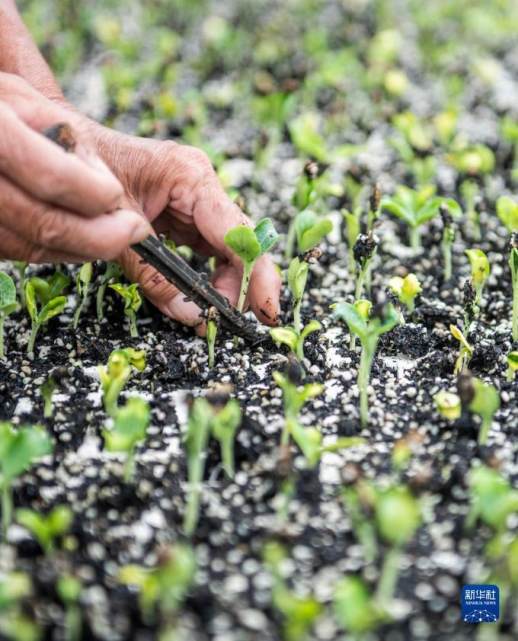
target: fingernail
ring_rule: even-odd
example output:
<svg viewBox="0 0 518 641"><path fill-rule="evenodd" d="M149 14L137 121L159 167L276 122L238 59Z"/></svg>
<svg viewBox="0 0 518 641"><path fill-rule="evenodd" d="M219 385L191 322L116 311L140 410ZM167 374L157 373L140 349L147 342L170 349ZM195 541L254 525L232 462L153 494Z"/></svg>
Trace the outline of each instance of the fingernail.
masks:
<svg viewBox="0 0 518 641"><path fill-rule="evenodd" d="M132 218L139 218L134 222L134 226L130 236L130 243L135 244L140 242L150 235L151 231L150 225L143 217L133 212Z"/></svg>

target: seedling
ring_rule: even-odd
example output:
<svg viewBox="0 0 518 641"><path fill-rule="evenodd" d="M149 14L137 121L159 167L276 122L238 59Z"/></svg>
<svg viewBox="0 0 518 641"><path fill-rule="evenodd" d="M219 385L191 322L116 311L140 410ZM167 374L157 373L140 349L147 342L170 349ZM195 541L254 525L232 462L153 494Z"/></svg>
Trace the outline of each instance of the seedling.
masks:
<svg viewBox="0 0 518 641"><path fill-rule="evenodd" d="M361 216L361 208L358 207L352 212L344 208L341 213L344 219L346 231L346 240L348 248L348 264L351 270L355 267L354 251L354 246L361 231L361 224L360 220Z"/></svg>
<svg viewBox="0 0 518 641"><path fill-rule="evenodd" d="M472 378L471 382L473 391L473 396L468 408L471 412L480 416L482 423L479 431L478 442L481 445L486 445L492 423L493 417L500 406L500 396L496 388L492 385L484 382L476 378Z"/></svg>
<svg viewBox="0 0 518 641"><path fill-rule="evenodd" d="M183 528L186 535L191 536L195 531L199 518L199 508L201 492L201 486L203 479L205 465L206 449L210 433L212 417L212 411L210 406L204 398L196 398L192 403L189 414L187 429L184 441L187 452L188 484L187 489L187 503L185 511Z"/></svg>
<svg viewBox="0 0 518 641"><path fill-rule="evenodd" d="M513 232L510 243L511 250L510 251L509 263L511 271L513 296L512 315L512 335L513 341L518 341L518 232Z"/></svg>
<svg viewBox="0 0 518 641"><path fill-rule="evenodd" d="M359 337L362 347L358 379L358 385L360 397L360 420L363 428L368 424L368 386L372 364L378 343L381 335L391 330L398 324L399 316L392 304L375 305L375 312L366 306L364 301L358 301L354 304L343 302L332 305L335 317L347 323L350 332ZM369 315L359 311L358 306L364 310L369 309Z"/></svg>
<svg viewBox="0 0 518 641"><path fill-rule="evenodd" d="M471 493L471 509L467 519L466 527L471 528L478 519L498 533L506 531L508 517L518 510L518 490L512 487L510 483L497 471L489 467L480 466L471 470L469 477L469 485Z"/></svg>
<svg viewBox="0 0 518 641"><path fill-rule="evenodd" d="M263 218L254 229L245 225L239 225L227 232L224 238L225 243L241 260L243 264L243 272L237 308L241 313L243 311L253 268L257 260L263 255L270 251L277 241L279 237L270 218Z"/></svg>
<svg viewBox="0 0 518 641"><path fill-rule="evenodd" d="M377 492L375 507L375 517L378 530L382 538L391 546L384 557L383 565L376 592L376 598L379 604L385 609L392 601L397 580L403 547L410 542L421 523L421 509L419 504L406 486L398 486Z"/></svg>
<svg viewBox="0 0 518 641"><path fill-rule="evenodd" d="M101 279L96 296L96 309L98 321L102 320L104 316L104 299L107 288L111 280L120 277L122 273L120 266L117 263L111 262L106 263L106 269Z"/></svg>
<svg viewBox="0 0 518 641"><path fill-rule="evenodd" d="M470 249L465 251L470 263L471 269L471 279L475 292L475 303L480 309L482 298L483 288L490 274L490 265L486 255L481 249Z"/></svg>
<svg viewBox="0 0 518 641"><path fill-rule="evenodd" d="M78 326L80 317L88 301L93 273L93 267L92 263L88 262L82 265L77 274L76 279L76 287L79 301L74 314L73 327L75 330Z"/></svg>
<svg viewBox="0 0 518 641"><path fill-rule="evenodd" d="M450 331L453 336L459 343L459 350L454 369L454 374L460 374L466 370L473 354L473 347L468 342L464 335L458 327L454 325L450 325Z"/></svg>
<svg viewBox="0 0 518 641"><path fill-rule="evenodd" d="M507 380L511 382L515 379L516 373L518 370L518 351L513 351L508 354L507 359L507 363L508 367L507 372Z"/></svg>
<svg viewBox="0 0 518 641"><path fill-rule="evenodd" d="M496 203L496 212L500 220L504 225L510 234L518 230L518 203L508 196L500 196Z"/></svg>
<svg viewBox="0 0 518 641"><path fill-rule="evenodd" d="M66 641L80 641L81 637L82 619L80 604L79 602L82 590L82 584L74 575L66 574L59 577L56 586L56 590L58 595L65 607L65 619L64 624L66 637Z"/></svg>
<svg viewBox="0 0 518 641"><path fill-rule="evenodd" d="M477 183L473 180L464 180L460 186L460 192L465 205L466 215L470 230L471 235L476 242L480 241L481 235L479 215L480 203L480 191Z"/></svg>
<svg viewBox="0 0 518 641"><path fill-rule="evenodd" d="M0 579L0 634L3 639L9 639L13 641L39 641L41 635L41 631L38 625L28 618L24 613L24 600L33 595L33 588L29 574L17 571L12 571L3 573Z"/></svg>
<svg viewBox="0 0 518 641"><path fill-rule="evenodd" d="M277 542L268 542L264 549L263 556L266 566L273 577L272 596L272 605L281 615L283 619L283 633L282 637L284 641L303 641L310 633L314 623L322 611L322 605L312 596L302 597L293 592L287 585L282 572L283 562L287 559L285 549Z"/></svg>
<svg viewBox="0 0 518 641"><path fill-rule="evenodd" d="M18 261L13 261L14 266L18 272L19 276L18 283L18 290L22 309L26 306L25 300L25 281L26 271L28 266L28 262Z"/></svg>
<svg viewBox="0 0 518 641"><path fill-rule="evenodd" d="M413 190L405 186L399 186L393 197L383 197L381 204L381 208L402 220L409 226L410 236L410 243L413 250L417 251L421 248L420 231L420 227L427 222L435 217L439 210L440 204L446 204L453 215L460 215L460 208L456 200L439 197L434 195L435 188L431 186L426 186L418 190Z"/></svg>
<svg viewBox="0 0 518 641"><path fill-rule="evenodd" d="M128 483L132 481L134 475L135 465L135 452L137 445L144 441L150 420L150 411L149 404L143 399L137 397L133 397L128 399L125 405L117 410L114 419L112 427L103 431L106 450L110 452L125 453L125 460L123 472L123 476L124 482Z"/></svg>
<svg viewBox="0 0 518 641"><path fill-rule="evenodd" d="M0 359L3 359L5 355L4 344L4 324L7 317L18 309L18 305L16 299L16 288L12 278L3 272L0 272Z"/></svg>
<svg viewBox="0 0 518 641"><path fill-rule="evenodd" d="M208 366L212 369L215 363L215 344L219 326L219 312L212 306L208 311L207 320L206 337L208 353Z"/></svg>
<svg viewBox="0 0 518 641"><path fill-rule="evenodd" d="M28 345L28 353L33 355L36 337L41 327L54 317L62 313L67 303L67 297L61 294L69 284L70 280L67 275L57 272L47 281L39 277L33 277L26 281L25 288L25 297L27 309L32 323L32 327Z"/></svg>
<svg viewBox="0 0 518 641"><path fill-rule="evenodd" d="M292 326L270 328L270 334L275 343L287 345L293 354L302 362L304 358L304 342L311 333L321 330L322 326L318 321L314 320L305 325L300 333Z"/></svg>
<svg viewBox="0 0 518 641"><path fill-rule="evenodd" d="M296 233L297 245L300 255L293 258L290 263L287 275L288 284L293 300L294 327L299 334L302 328L300 310L309 272L309 263L319 258L321 254L320 250L316 247L321 241L332 229L332 224L330 220L319 218L312 212L306 210L297 215L293 225Z"/></svg>
<svg viewBox="0 0 518 641"><path fill-rule="evenodd" d="M443 225L443 230L441 243L441 247L443 258L443 273L444 281L449 281L452 277L452 248L455 237L456 231L452 215L447 205L444 203L439 206L439 213L441 217Z"/></svg>
<svg viewBox="0 0 518 641"><path fill-rule="evenodd" d="M494 155L490 148L482 144L471 145L463 148L454 150L445 157L451 165L461 173L471 176L477 176L489 173L494 169L495 160Z"/></svg>
<svg viewBox="0 0 518 641"><path fill-rule="evenodd" d="M158 563L155 568L146 568L135 565L129 565L121 568L119 575L120 582L126 585L137 587L139 594L139 603L143 618L148 625L152 624L156 617L157 609L160 614L163 631L174 624L175 618L179 609L194 581L196 570L196 558L191 547L184 544L176 544L160 551Z"/></svg>
<svg viewBox="0 0 518 641"><path fill-rule="evenodd" d="M242 421L242 412L238 401L234 399L230 399L222 408L217 409L211 421L212 434L219 442L223 467L227 476L232 479L235 472L234 467L234 444L236 432Z"/></svg>
<svg viewBox="0 0 518 641"><path fill-rule="evenodd" d="M355 293L355 299L360 299L362 295L364 284L368 278L371 262L377 250L379 243L379 239L371 231L366 234L359 234L353 247L353 255L357 267Z"/></svg>
<svg viewBox="0 0 518 641"><path fill-rule="evenodd" d="M51 510L47 515L41 515L37 512L33 510L22 508L16 510L16 520L18 524L26 528L37 540L46 555L50 554L54 551L56 539L64 536L69 530L73 521L73 512L68 506L62 505L58 505Z"/></svg>
<svg viewBox="0 0 518 641"><path fill-rule="evenodd" d="M387 618L364 582L360 577L352 576L346 576L338 582L335 588L333 598L333 608L336 619L341 627L351 633L353 639L361 639L365 633L376 628Z"/></svg>
<svg viewBox="0 0 518 641"><path fill-rule="evenodd" d="M124 302L124 312L129 321L130 332L130 336L135 339L138 335L138 331L136 321L136 314L142 304L142 299L139 290L138 284L134 283L129 285L125 285L120 283L116 283L108 286L120 295Z"/></svg>
<svg viewBox="0 0 518 641"><path fill-rule="evenodd" d="M145 368L146 364L146 357L144 351L131 348L115 350L109 355L107 366L98 366L98 371L100 379L103 396L103 401L105 410L110 417L115 418L118 408L117 404L119 395L129 379L132 369L142 372Z"/></svg>
<svg viewBox="0 0 518 641"><path fill-rule="evenodd" d="M369 231L373 230L375 222L377 221L381 212L381 191L379 185L375 184L372 190L369 200L369 208L367 218L367 230Z"/></svg>
<svg viewBox="0 0 518 641"><path fill-rule="evenodd" d="M457 394L442 390L433 397L438 411L443 417L450 421L454 421L461 417L461 399Z"/></svg>
<svg viewBox="0 0 518 641"><path fill-rule="evenodd" d="M310 209L301 210L294 218L287 233L285 256L287 261L293 257L295 241L299 253L305 253L316 246L332 231L333 227L331 220L320 216Z"/></svg>
<svg viewBox="0 0 518 641"><path fill-rule="evenodd" d="M422 292L422 289L419 281L416 275L411 273L403 278L397 276L392 278L389 282L389 287L392 292L398 299L400 303L406 306L407 310L410 314L414 311L416 297Z"/></svg>
<svg viewBox="0 0 518 641"><path fill-rule="evenodd" d="M13 510L11 489L12 481L26 470L38 459L52 452L52 442L44 429L36 426L17 428L6 422L0 422L0 487L2 494L2 524L4 536L6 535L8 528L11 523Z"/></svg>
<svg viewBox="0 0 518 641"><path fill-rule="evenodd" d="M283 390L283 399L285 420L280 443L281 449L287 448L292 437L305 455L310 466L314 466L320 457L322 437L319 431L312 427L302 427L299 423L299 414L302 408L307 401L321 394L323 390L323 385L315 383L300 385L299 372L295 377L292 370L297 368L295 364L289 367L286 375L277 372L273 373L274 382Z"/></svg>

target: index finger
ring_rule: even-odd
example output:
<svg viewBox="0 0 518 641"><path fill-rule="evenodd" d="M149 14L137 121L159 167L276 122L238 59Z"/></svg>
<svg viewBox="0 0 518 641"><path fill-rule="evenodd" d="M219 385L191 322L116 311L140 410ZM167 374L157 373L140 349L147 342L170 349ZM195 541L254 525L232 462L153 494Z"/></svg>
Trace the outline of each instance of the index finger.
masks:
<svg viewBox="0 0 518 641"><path fill-rule="evenodd" d="M60 206L76 213L88 216L95 216L115 208L123 194L122 186L112 173L101 164L87 163L76 154L69 154L24 123L10 107L0 102L0 172L25 191L39 200Z"/></svg>

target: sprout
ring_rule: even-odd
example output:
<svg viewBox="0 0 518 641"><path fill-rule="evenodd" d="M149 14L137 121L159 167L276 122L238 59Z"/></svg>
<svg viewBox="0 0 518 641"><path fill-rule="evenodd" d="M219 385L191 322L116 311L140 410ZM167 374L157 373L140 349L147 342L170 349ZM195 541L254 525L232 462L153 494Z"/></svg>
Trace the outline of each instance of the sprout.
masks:
<svg viewBox="0 0 518 641"><path fill-rule="evenodd" d="M371 369L378 342L381 335L393 329L398 323L398 314L391 304L382 305L375 315L366 316L369 302L358 301L354 304L344 302L332 305L335 317L346 322L351 333L359 337L362 347L360 365L358 375L358 385L360 397L360 418L362 427L366 427L368 420L368 387Z"/></svg>
<svg viewBox="0 0 518 641"><path fill-rule="evenodd" d="M322 605L312 596L301 597L288 588L282 572L282 565L286 558L286 553L283 547L275 542L270 542L265 545L263 556L265 563L273 578L272 595L272 606L281 614L283 621L283 633L282 637L284 641L302 641L307 638L314 623L322 611Z"/></svg>
<svg viewBox="0 0 518 641"><path fill-rule="evenodd" d="M378 530L382 537L391 547L385 555L376 593L377 600L383 606L387 606L392 600L397 580L401 558L402 548L410 542L422 520L420 504L405 486L391 488L377 493L375 504L375 517Z"/></svg>
<svg viewBox="0 0 518 641"><path fill-rule="evenodd" d="M486 445L494 414L500 408L500 397L496 388L492 385L484 382L474 377L471 382L473 391L473 396L468 408L471 412L480 416L482 423L479 431L478 442L481 445Z"/></svg>
<svg viewBox="0 0 518 641"><path fill-rule="evenodd" d="M142 299L138 290L139 286L135 283L128 285L124 285L120 283L116 283L108 286L120 295L124 302L124 312L129 321L130 331L130 336L135 339L138 335L136 320L136 313L140 308L142 304Z"/></svg>
<svg viewBox="0 0 518 641"><path fill-rule="evenodd" d="M13 261L13 264L19 274L18 287L19 296L22 308L24 308L26 304L25 301L25 277L28 263L23 261Z"/></svg>
<svg viewBox="0 0 518 641"><path fill-rule="evenodd" d="M8 422L0 422L0 487L2 494L2 524L4 537L12 520L12 502L11 487L12 481L26 470L38 459L52 452L52 441L44 429L38 426L31 426L16 428Z"/></svg>
<svg viewBox="0 0 518 641"><path fill-rule="evenodd" d="M187 452L188 484L187 493L187 503L184 516L183 528L186 535L191 536L195 531L199 518L199 507L201 492L201 486L203 478L205 465L206 449L210 433L212 417L212 411L207 401L202 398L196 398L193 402L190 409L188 423L184 441Z"/></svg>
<svg viewBox="0 0 518 641"><path fill-rule="evenodd" d="M66 368L62 367L56 367L51 373L45 381L40 387L40 393L44 402L44 418L51 418L53 413L53 394L65 380L68 378L69 374Z"/></svg>
<svg viewBox="0 0 518 641"><path fill-rule="evenodd" d="M389 282L389 287L392 292L398 299L400 303L405 305L409 313L413 313L415 304L414 303L415 299L422 291L422 289L418 279L412 272L403 278L397 276L392 278Z"/></svg>
<svg viewBox="0 0 518 641"><path fill-rule="evenodd" d="M355 293L355 299L360 299L362 294L364 283L368 276L371 262L377 250L379 239L370 230L368 234L359 234L353 247L353 254L357 267Z"/></svg>
<svg viewBox="0 0 518 641"><path fill-rule="evenodd" d="M511 247L509 259L509 263L511 271L513 296L512 315L512 335L513 341L518 341L518 232L514 232L511 237L510 245Z"/></svg>
<svg viewBox="0 0 518 641"><path fill-rule="evenodd" d="M296 216L294 222L294 228L296 232L298 250L302 255L293 258L290 263L287 275L288 285L293 298L294 327L300 334L302 326L300 315L300 309L309 271L309 263L319 258L321 254L320 250L315 246L332 230L332 222L326 219L320 219L312 212L306 210Z"/></svg>
<svg viewBox="0 0 518 641"><path fill-rule="evenodd" d="M461 398L456 394L442 390L435 395L434 399L437 409L441 415L450 421L457 420L461 415Z"/></svg>
<svg viewBox="0 0 518 641"><path fill-rule="evenodd" d="M470 227L471 235L476 242L480 241L481 237L479 214L480 204L481 200L479 186L474 180L464 180L460 186L460 192L465 205L466 217Z"/></svg>
<svg viewBox="0 0 518 641"><path fill-rule="evenodd" d="M478 518L496 532L504 532L506 528L508 517L518 510L518 490L512 487L508 481L497 471L484 465L471 470L469 476L469 485L471 493L471 509L467 521L467 527L472 527Z"/></svg>
<svg viewBox="0 0 518 641"><path fill-rule="evenodd" d="M381 191L379 185L375 184L372 189L372 191L369 200L369 207L367 219L367 229L368 231L372 230L377 219L378 219L381 212Z"/></svg>
<svg viewBox="0 0 518 641"><path fill-rule="evenodd" d="M215 360L215 345L220 318L219 317L219 313L215 307L210 307L208 311L207 320L206 338L208 353L208 365L211 370L214 366Z"/></svg>
<svg viewBox="0 0 518 641"><path fill-rule="evenodd" d="M122 272L120 267L117 263L111 262L106 263L106 270L101 279L96 296L96 309L98 321L102 320L104 316L104 300L106 289L112 279L121 277Z"/></svg>
<svg viewBox="0 0 518 641"><path fill-rule="evenodd" d="M361 230L360 218L361 216L361 209L358 207L353 210L352 214L348 209L343 209L341 213L344 219L346 230L346 238L348 249L348 264L351 269L355 266L354 251L354 247L356 240L360 234Z"/></svg>
<svg viewBox="0 0 518 641"><path fill-rule="evenodd" d="M449 153L446 157L447 161L460 173L472 176L476 176L493 172L495 161L494 155L490 148L482 144L476 144L459 150L455 150Z"/></svg>
<svg viewBox="0 0 518 641"><path fill-rule="evenodd" d="M7 317L18 309L18 305L16 299L16 288L12 278L3 272L0 272L0 359L3 359L5 354L4 345L4 324Z"/></svg>
<svg viewBox="0 0 518 641"><path fill-rule="evenodd" d="M333 598L333 607L336 619L341 627L352 634L354 638L359 638L370 630L376 629L386 618L361 578L354 576L346 576L338 582L335 588Z"/></svg>
<svg viewBox="0 0 518 641"><path fill-rule="evenodd" d="M283 344L288 346L294 355L301 361L304 359L304 341L313 332L321 330L322 326L317 320L311 321L303 328L301 332L297 332L295 328L290 326L274 328L270 328L270 334L273 340L278 344Z"/></svg>
<svg viewBox="0 0 518 641"><path fill-rule="evenodd" d="M285 420L280 442L281 448L285 448L289 445L290 435L295 441L307 459L310 466L316 465L320 457L322 436L319 431L311 427L307 428L301 427L298 421L299 414L304 404L309 400L319 395L323 390L323 385L315 383L300 385L289 368L286 376L277 371L273 373L274 382L283 390L283 399Z"/></svg>
<svg viewBox="0 0 518 641"><path fill-rule="evenodd" d="M41 515L37 512L33 510L22 508L16 510L16 519L17 523L28 530L37 540L45 554L51 554L55 548L55 540L67 534L73 522L73 512L68 506L62 505L58 505L51 510L47 515Z"/></svg>
<svg viewBox="0 0 518 641"><path fill-rule="evenodd" d="M145 369L146 363L146 357L144 351L131 348L115 350L109 355L107 366L98 366L98 371L101 383L104 407L108 415L115 419L118 409L117 404L119 395L129 379L133 368L141 372Z"/></svg>
<svg viewBox="0 0 518 641"><path fill-rule="evenodd" d="M471 280L475 290L475 304L480 307L482 298L482 294L484 286L490 274L490 265L486 255L481 249L470 249L464 251L468 257L471 267Z"/></svg>
<svg viewBox="0 0 518 641"><path fill-rule="evenodd" d="M518 231L518 203L508 196L500 196L496 203L496 212L500 220L511 234L516 231Z"/></svg>
<svg viewBox="0 0 518 641"><path fill-rule="evenodd" d="M0 579L0 634L3 639L10 639L14 641L39 641L42 634L41 628L24 614L24 600L33 595L33 589L30 576L25 573L17 571L3 572Z"/></svg>
<svg viewBox="0 0 518 641"><path fill-rule="evenodd" d="M105 447L108 452L124 453L126 456L124 465L123 476L124 482L129 483L132 479L134 475L135 461L135 450L137 445L144 441L150 421L150 410L149 405L143 398L133 397L128 399L125 405L117 410L114 419L112 427L103 431L103 435L105 443Z"/></svg>
<svg viewBox="0 0 518 641"><path fill-rule="evenodd" d="M225 244L242 260L243 266L243 274L237 308L241 313L243 311L253 268L257 260L274 246L279 237L270 218L263 218L254 229L244 224L236 226L226 233L224 240Z"/></svg>
<svg viewBox="0 0 518 641"><path fill-rule="evenodd" d="M81 637L82 617L79 601L82 590L82 585L79 579L69 574L66 574L59 577L56 586L56 590L59 597L65 606L66 611L64 624L66 637L66 641L80 641Z"/></svg>
<svg viewBox="0 0 518 641"><path fill-rule="evenodd" d="M218 441L220 445L223 467L228 477L232 479L234 476L234 442L236 432L242 421L242 413L241 408L237 400L231 399L220 409L216 412L211 421L212 433Z"/></svg>
<svg viewBox="0 0 518 641"><path fill-rule="evenodd" d="M145 622L149 625L153 622L155 609L159 608L164 628L174 625L175 616L194 581L196 570L196 559L192 548L187 545L178 543L159 551L159 558L157 567L150 569L135 565L127 565L120 569L119 580L122 584L136 587L139 592L139 605ZM162 634L159 638L166 638Z"/></svg>
<svg viewBox="0 0 518 641"><path fill-rule="evenodd" d="M435 217L439 210L440 204L446 204L453 215L460 215L460 208L458 204L455 200L434 196L435 187L429 186L424 187L416 191L404 186L399 186L396 191L394 197L383 197L380 207L403 221L410 227L410 243L412 248L416 251L421 248L420 233L420 227L425 223Z"/></svg>
<svg viewBox="0 0 518 641"><path fill-rule="evenodd" d="M307 208L296 215L293 220L288 231L286 242L285 258L288 260L292 257L296 240L297 251L302 254L317 246L333 228L332 222L329 219L320 217L314 212Z"/></svg>
<svg viewBox="0 0 518 641"><path fill-rule="evenodd" d="M80 299L75 311L73 323L73 328L76 329L78 325L81 314L87 303L90 290L93 273L93 267L92 263L88 262L82 265L77 274L76 279L76 288Z"/></svg>
<svg viewBox="0 0 518 641"><path fill-rule="evenodd" d="M454 325L450 325L449 329L454 338L459 342L459 352L455 363L454 374L459 374L465 371L473 354L473 347L468 342L464 335L458 327Z"/></svg>
<svg viewBox="0 0 518 641"><path fill-rule="evenodd" d="M69 284L70 280L68 277L60 272L56 272L48 281L38 277L31 277L25 284L25 296L26 304L32 324L31 333L28 344L28 353L33 355L36 337L42 325L46 324L49 320L63 312L67 302L67 297L61 294Z"/></svg>
<svg viewBox="0 0 518 641"><path fill-rule="evenodd" d="M443 271L444 280L449 281L452 277L452 246L455 239L455 234L456 232L452 212L451 214L449 208L446 203L442 203L439 208L439 213L441 217L443 225L443 231L441 243L441 247L443 258L443 262L444 266Z"/></svg>
<svg viewBox="0 0 518 641"><path fill-rule="evenodd" d="M518 351L513 351L508 354L507 359L508 370L507 371L507 381L513 381L516 375L516 371L518 371Z"/></svg>

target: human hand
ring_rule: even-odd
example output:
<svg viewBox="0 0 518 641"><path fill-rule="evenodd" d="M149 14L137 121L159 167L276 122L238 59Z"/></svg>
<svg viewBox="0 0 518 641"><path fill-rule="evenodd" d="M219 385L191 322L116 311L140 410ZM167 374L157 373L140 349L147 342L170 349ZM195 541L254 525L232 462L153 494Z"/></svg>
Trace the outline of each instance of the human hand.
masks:
<svg viewBox="0 0 518 641"><path fill-rule="evenodd" d="M130 208L142 211L158 233L165 235L179 245L189 245L196 253L217 257L217 267L212 280L217 289L235 305L238 298L242 272L242 261L223 243L226 231L239 224L252 224L249 220L225 193L207 156L199 149L169 141L163 142L126 136L95 125L92 131L98 151L124 186ZM184 295L155 270L145 263L132 251L124 251L120 258L125 274L134 282L139 282L146 297L166 315L185 324L198 327L201 334L204 330L199 308L191 301L186 301ZM281 279L271 258L266 255L257 261L253 272L248 295L249 305L259 320L269 325L276 325L278 321Z"/></svg>
<svg viewBox="0 0 518 641"><path fill-rule="evenodd" d="M36 262L82 262L96 258L112 259L119 255L129 244L140 241L151 232L146 220L134 211L116 210L122 201L123 189L120 183L88 144L81 131L73 131L78 143L74 154L69 154L38 133L54 124L71 120L69 111L44 97L18 76L0 72L0 258Z"/></svg>

